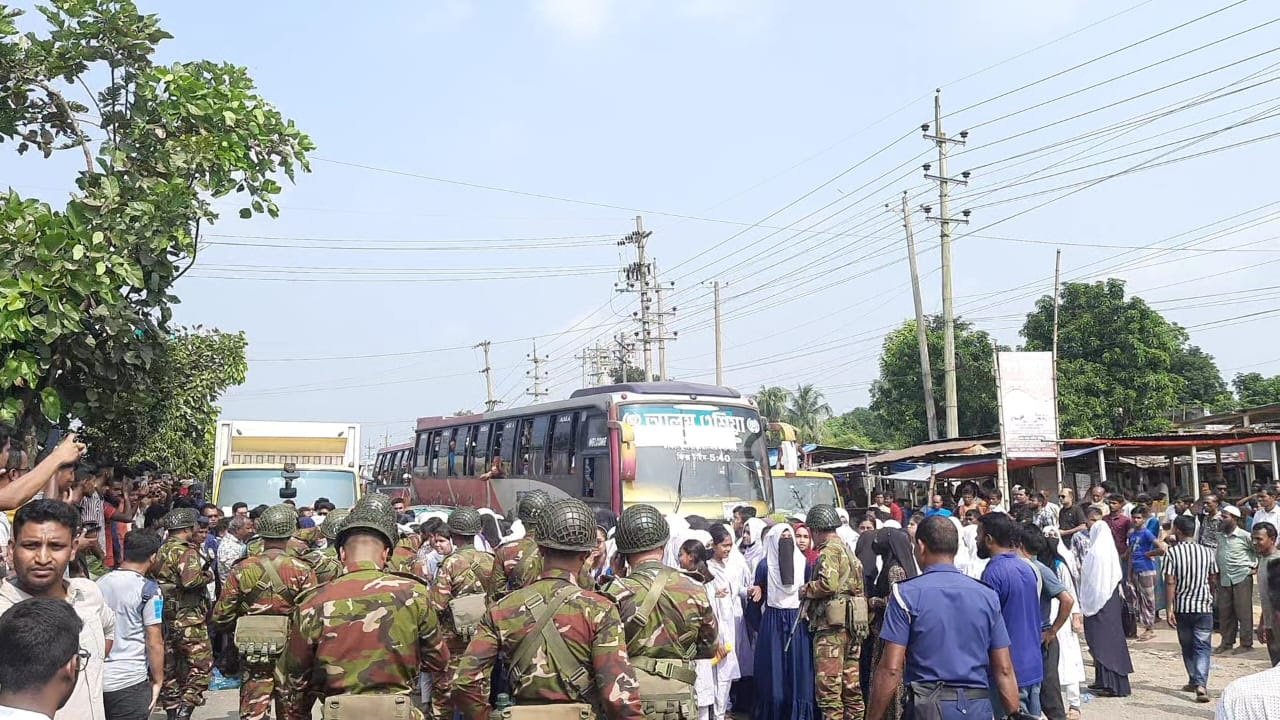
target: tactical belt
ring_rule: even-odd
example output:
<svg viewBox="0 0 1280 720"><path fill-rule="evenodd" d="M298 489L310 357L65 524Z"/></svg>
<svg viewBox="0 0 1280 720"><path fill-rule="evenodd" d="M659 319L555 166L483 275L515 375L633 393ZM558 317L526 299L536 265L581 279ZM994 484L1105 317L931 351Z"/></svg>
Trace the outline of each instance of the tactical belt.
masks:
<svg viewBox="0 0 1280 720"><path fill-rule="evenodd" d="M697 680L696 672L685 660L665 658L659 659L644 657L634 657L630 659L631 663L636 669L643 670L658 677L675 680L692 686Z"/></svg>

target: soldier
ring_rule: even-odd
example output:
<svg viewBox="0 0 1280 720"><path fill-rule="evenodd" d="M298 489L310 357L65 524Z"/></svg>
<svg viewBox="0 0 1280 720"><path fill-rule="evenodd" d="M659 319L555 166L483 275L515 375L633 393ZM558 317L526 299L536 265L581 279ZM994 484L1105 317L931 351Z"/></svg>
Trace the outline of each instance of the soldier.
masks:
<svg viewBox="0 0 1280 720"><path fill-rule="evenodd" d="M387 570L390 572L420 575L418 552L421 547L421 535L411 532L399 538L394 547L387 564Z"/></svg>
<svg viewBox="0 0 1280 720"><path fill-rule="evenodd" d="M206 621L209 608L208 587L214 580L213 570L202 563L194 537L198 516L194 508L175 508L163 517L162 524L169 534L158 552L155 575L164 595L165 624L168 631L165 656L165 679L160 700L169 720L189 720L196 707L204 704L203 693L208 689L212 667L212 651Z"/></svg>
<svg viewBox="0 0 1280 720"><path fill-rule="evenodd" d="M698 715L693 686L697 676L692 660L713 658L718 647L718 626L703 584L662 563L663 553L670 535L668 523L661 513L651 505L639 504L627 508L620 517L615 536L618 553L624 557L629 568L628 575L613 580L604 591L615 599L624 623L628 654L635 669L644 718L667 720L694 720Z"/></svg>
<svg viewBox="0 0 1280 720"><path fill-rule="evenodd" d="M326 541L325 546L316 548L305 555L303 559L310 565L315 575L317 584L325 584L336 578L342 572L342 564L338 557L338 549L336 545L336 539L342 523L349 512L347 509L335 509L328 514L320 527L322 534Z"/></svg>
<svg viewBox="0 0 1280 720"><path fill-rule="evenodd" d="M513 706L500 710L506 720L534 720L542 718L592 718L600 711L609 720L642 718L634 673L629 663L619 614L611 602L599 593L579 588L573 579L595 544L595 522L591 509L578 499L566 498L551 504L539 513L537 543L545 567L539 578L495 603L485 615L458 666L454 678L453 700L466 720L487 720L490 709L488 699L491 670L500 655L508 671Z"/></svg>
<svg viewBox="0 0 1280 720"><path fill-rule="evenodd" d="M537 578L541 569L538 563L538 545L536 541L537 519L541 512L552 503L550 495L544 490L532 490L524 495L518 503L517 518L524 524L525 537L500 545L495 551L493 575L496 580L494 592L495 599L509 592L524 587Z"/></svg>
<svg viewBox="0 0 1280 720"><path fill-rule="evenodd" d="M440 674L447 666L449 656L435 611L431 608L429 587L415 577L386 573L383 569L398 534L389 506L382 510L375 499L369 502L363 499L349 512L336 537L344 570L338 578L300 596L290 624L289 641L275 668L276 684L285 708L284 720L311 720L310 698L316 694L325 698L324 717L399 718L422 717L410 698L421 672Z"/></svg>
<svg viewBox="0 0 1280 720"><path fill-rule="evenodd" d="M213 611L212 623L224 632L235 631L235 643L241 659L240 720L262 720L270 715L273 691L273 667L287 637L287 622L299 595L317 584L315 575L307 562L286 553L286 544L296 528L297 518L292 506L280 503L264 512L257 522L258 535L264 539L265 549L262 554L247 557L233 566ZM277 702L275 716L278 720L284 716Z"/></svg>
<svg viewBox="0 0 1280 720"><path fill-rule="evenodd" d="M867 631L861 564L850 553L835 531L841 526L842 520L832 505L819 504L809 509L806 520L818 552L811 574L813 580L800 587L799 596L808 602L816 678L815 703L825 719L863 720L864 706L859 679L859 649ZM854 605L862 600L860 612Z"/></svg>
<svg viewBox="0 0 1280 720"><path fill-rule="evenodd" d="M474 538L481 530L480 514L472 508L458 508L448 516L447 527L455 550L441 560L432 588L432 602L442 625L451 660L447 672L433 677L430 704L430 716L439 720L447 720L452 717L452 705L450 701L451 684L450 679L486 609L486 601L492 592L493 580L493 559L490 554L474 548Z"/></svg>

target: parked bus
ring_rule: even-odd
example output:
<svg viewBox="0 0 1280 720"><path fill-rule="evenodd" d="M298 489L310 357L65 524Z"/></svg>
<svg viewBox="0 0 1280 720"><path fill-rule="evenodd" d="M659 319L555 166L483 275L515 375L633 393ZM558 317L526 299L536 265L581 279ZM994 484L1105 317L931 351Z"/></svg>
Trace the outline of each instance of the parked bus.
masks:
<svg viewBox="0 0 1280 720"><path fill-rule="evenodd" d="M404 476L412 471L412 457L414 442L411 441L389 446L378 451L375 460L372 477L372 485L404 485Z"/></svg>
<svg viewBox="0 0 1280 720"><path fill-rule="evenodd" d="M765 429L752 400L727 387L680 382L651 382L599 386L576 391L566 400L469 416L420 418L418 422L412 467L414 499L420 504L489 506L499 510L510 509L524 492L540 487L555 497L575 496L593 506L618 512L631 503L650 503L664 511L718 518L729 516L736 505L751 504L762 516L771 508Z"/></svg>
<svg viewBox="0 0 1280 720"><path fill-rule="evenodd" d="M212 501L219 506L229 506L236 502L273 505L284 499L297 498L300 505L308 504L319 497L328 497L337 507L348 507L354 504L360 493L358 462L360 425L351 423L219 420L215 440L215 467L212 474Z"/></svg>

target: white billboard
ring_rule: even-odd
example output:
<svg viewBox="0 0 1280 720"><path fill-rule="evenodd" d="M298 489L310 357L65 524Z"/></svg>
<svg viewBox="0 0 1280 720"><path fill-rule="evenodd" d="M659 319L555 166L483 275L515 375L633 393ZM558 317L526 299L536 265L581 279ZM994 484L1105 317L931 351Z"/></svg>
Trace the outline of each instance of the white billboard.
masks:
<svg viewBox="0 0 1280 720"><path fill-rule="evenodd" d="M1054 396L1052 352L998 352L998 363L1003 449L1006 458L1051 458L1056 456L1057 428L1056 405Z"/></svg>

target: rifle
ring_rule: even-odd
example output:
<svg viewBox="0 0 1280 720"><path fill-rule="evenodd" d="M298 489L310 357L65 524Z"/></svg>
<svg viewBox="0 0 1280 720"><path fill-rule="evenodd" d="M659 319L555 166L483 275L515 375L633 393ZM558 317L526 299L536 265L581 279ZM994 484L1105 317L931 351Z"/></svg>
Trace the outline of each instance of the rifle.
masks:
<svg viewBox="0 0 1280 720"><path fill-rule="evenodd" d="M790 633L784 645L784 653L787 652L802 620L803 620L810 606L810 599L804 599L801 603L796 619L791 628Z"/></svg>

